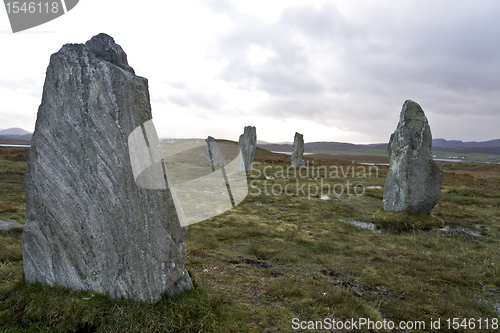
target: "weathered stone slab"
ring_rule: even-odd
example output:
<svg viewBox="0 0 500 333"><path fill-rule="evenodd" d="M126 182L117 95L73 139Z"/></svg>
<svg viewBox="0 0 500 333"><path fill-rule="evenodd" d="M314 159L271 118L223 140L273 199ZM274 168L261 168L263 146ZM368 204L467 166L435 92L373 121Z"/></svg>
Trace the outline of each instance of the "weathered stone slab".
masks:
<svg viewBox="0 0 500 333"><path fill-rule="evenodd" d="M238 146L240 151L240 155L238 155L238 164L237 171L244 171L248 173L252 173L252 164L254 160L256 149L256 143L257 139L256 132L256 128L252 126L246 126L244 129L244 133L239 137L239 141Z"/></svg>
<svg viewBox="0 0 500 333"><path fill-rule="evenodd" d="M303 135L296 132L294 138L293 149L291 157L291 167L305 167L306 165L303 159L304 148L304 144Z"/></svg>
<svg viewBox="0 0 500 333"><path fill-rule="evenodd" d="M113 299L123 297L136 301L157 302L165 292L173 294L193 286L185 268L187 228L181 228L170 189L142 189L135 182L127 138L131 132L152 118L147 79L134 75L120 46L108 35L99 34L85 44L67 44L51 57L46 76L41 104L38 111L25 180L26 206L26 222L23 233L23 256L26 281L105 293Z"/></svg>
<svg viewBox="0 0 500 333"><path fill-rule="evenodd" d="M408 99L403 105L398 125L395 132L391 136L388 148L390 159L390 165L384 187L383 209L387 211L405 211L412 214L417 213L429 213L437 203L440 197L440 191L443 178L443 173L432 157L432 136L428 121L420 105Z"/></svg>
<svg viewBox="0 0 500 333"><path fill-rule="evenodd" d="M226 163L222 155L222 153L215 140L212 136L208 136L207 141L205 152L205 156L208 161L209 165L213 167L221 167L226 165Z"/></svg>

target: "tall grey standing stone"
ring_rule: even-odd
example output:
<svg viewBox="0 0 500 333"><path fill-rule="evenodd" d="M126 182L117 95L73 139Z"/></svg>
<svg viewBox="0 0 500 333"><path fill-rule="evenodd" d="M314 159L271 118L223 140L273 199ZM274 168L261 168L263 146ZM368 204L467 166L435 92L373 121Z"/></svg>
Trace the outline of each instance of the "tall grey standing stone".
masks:
<svg viewBox="0 0 500 333"><path fill-rule="evenodd" d="M25 181L26 205L26 222L23 233L23 256L26 281L105 293L113 299L124 297L136 301L157 302L165 292L173 294L192 287L191 279L185 268L187 228L181 227L170 190L151 190L138 188L134 178L128 144L128 136L135 128L152 119L147 79L136 75L128 64L123 50L107 34L99 34L85 44L67 44L51 56L32 141Z"/></svg>
<svg viewBox="0 0 500 333"><path fill-rule="evenodd" d="M222 155L222 153L215 140L212 136L208 136L207 141L207 143L205 151L205 156L208 161L210 166L215 167L221 167L226 165L226 163Z"/></svg>
<svg viewBox="0 0 500 333"><path fill-rule="evenodd" d="M244 171L248 173L252 173L252 163L253 163L256 151L256 140L257 142L256 128L252 126L247 126L244 128L244 132L239 138L238 146L241 153L237 162L237 171Z"/></svg>
<svg viewBox="0 0 500 333"><path fill-rule="evenodd" d="M304 148L304 144L303 135L296 132L294 138L293 149L291 157L291 167L305 167L306 165L303 159Z"/></svg>
<svg viewBox="0 0 500 333"><path fill-rule="evenodd" d="M443 178L443 173L432 157L432 136L428 121L420 105L408 99L403 105L398 126L391 136L388 148L390 159L389 169L384 186L383 209L387 211L405 211L412 214L417 213L429 213L437 203L440 197L440 191Z"/></svg>

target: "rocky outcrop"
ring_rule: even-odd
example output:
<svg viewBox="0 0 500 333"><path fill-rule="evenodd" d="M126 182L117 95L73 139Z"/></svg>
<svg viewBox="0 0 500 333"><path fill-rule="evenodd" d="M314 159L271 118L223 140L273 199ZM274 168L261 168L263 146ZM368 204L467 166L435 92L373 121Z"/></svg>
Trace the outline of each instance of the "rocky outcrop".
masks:
<svg viewBox="0 0 500 333"><path fill-rule="evenodd" d="M114 299L124 297L136 301L157 302L165 292L173 294L193 286L185 268L187 228L181 228L172 193L166 185L164 190L139 188L134 178L128 137L134 129L139 128L145 133L144 124L152 118L147 79L137 76L127 62L126 55L110 36L100 33L85 44L67 44L51 57L46 76L41 104L38 111L25 180L26 206L26 221L23 233L23 256L26 281L105 293ZM146 145L153 145L151 133L157 133L149 128ZM149 159L147 150L144 155Z"/></svg>
<svg viewBox="0 0 500 333"><path fill-rule="evenodd" d="M390 164L384 187L383 209L387 211L405 211L412 214L417 213L429 213L437 203L440 197L440 189L444 174L432 158L432 136L428 121L420 105L408 99L404 104L400 116L400 120L395 132L391 136L388 148L390 159Z"/></svg>
<svg viewBox="0 0 500 333"><path fill-rule="evenodd" d="M256 143L257 139L256 132L256 128L252 126L246 126L244 129L244 134L240 135L238 145L240 152L237 163L238 163L237 170L240 171L244 171L248 173L252 173L252 164L254 160L256 149Z"/></svg>
<svg viewBox="0 0 500 333"><path fill-rule="evenodd" d="M303 159L304 148L304 144L303 135L296 132L294 138L293 149L291 157L291 167L305 167L305 163Z"/></svg>

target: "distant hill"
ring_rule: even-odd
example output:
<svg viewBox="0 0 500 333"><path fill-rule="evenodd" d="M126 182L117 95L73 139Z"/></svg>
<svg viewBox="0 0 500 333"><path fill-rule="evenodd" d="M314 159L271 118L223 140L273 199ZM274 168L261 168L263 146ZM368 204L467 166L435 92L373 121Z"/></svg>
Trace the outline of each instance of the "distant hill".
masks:
<svg viewBox="0 0 500 333"><path fill-rule="evenodd" d="M457 140L433 139L433 151L444 151L458 153L479 153L500 155L500 139L481 142L465 142ZM387 143L369 144L357 144L337 142L310 142L304 144L304 152L323 151L347 151L357 149L363 149L367 148L387 151ZM288 152L292 152L293 148L293 144L257 144L258 147L271 151Z"/></svg>
<svg viewBox="0 0 500 333"><path fill-rule="evenodd" d="M481 142L472 141L470 142L465 142L457 140L453 140L437 139L433 139L433 147L452 148L483 148L496 147L500 147L500 139Z"/></svg>
<svg viewBox="0 0 500 333"><path fill-rule="evenodd" d="M12 144L29 145L31 141L32 137L32 133L31 133L20 128L8 128L10 129L1 130L0 133L0 144Z"/></svg>
<svg viewBox="0 0 500 333"><path fill-rule="evenodd" d="M21 135L31 134L30 132L25 130L21 128L8 128L10 129L0 130L0 136L9 135L18 135L23 136Z"/></svg>
<svg viewBox="0 0 500 333"><path fill-rule="evenodd" d="M433 147L433 151L444 151L456 153L460 154L473 153L492 154L496 155L500 155L500 147L459 147L449 148L437 147Z"/></svg>
<svg viewBox="0 0 500 333"><path fill-rule="evenodd" d="M465 142L457 140L433 139L433 151L445 151L457 153L462 154L470 153L474 153L491 154L500 155L500 139L481 142L472 141L470 142Z"/></svg>
<svg viewBox="0 0 500 333"><path fill-rule="evenodd" d="M433 151L443 151L460 154L465 154L476 153L500 155L500 139L480 142L473 141L465 142L458 140L447 140L439 138L440 139L433 139ZM382 155L387 149L387 143L364 144L356 144L341 142L310 142L304 144L304 152L324 152L335 151L340 154L344 151L367 149L372 152L375 150L376 155ZM29 145L33 134L21 128L8 128L10 129L0 130L0 144L20 144ZM293 142L271 143L266 141L258 140L256 146L270 151L287 152L293 152Z"/></svg>
<svg viewBox="0 0 500 333"><path fill-rule="evenodd" d="M350 150L358 147L362 145L358 145L349 143L329 142L314 142L310 143L304 143L304 151L309 152L319 150ZM273 151L288 152L292 152L293 148L293 143L288 143L286 144L257 144L257 146L267 150Z"/></svg>

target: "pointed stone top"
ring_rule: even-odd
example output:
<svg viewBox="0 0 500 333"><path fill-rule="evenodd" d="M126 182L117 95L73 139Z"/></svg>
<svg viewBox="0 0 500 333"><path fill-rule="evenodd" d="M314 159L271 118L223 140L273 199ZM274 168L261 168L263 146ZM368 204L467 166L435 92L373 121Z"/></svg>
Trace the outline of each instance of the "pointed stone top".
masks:
<svg viewBox="0 0 500 333"><path fill-rule="evenodd" d="M85 45L97 58L102 59L115 65L135 75L133 68L128 65L127 56L120 45L116 44L112 37L104 33L101 33L88 40Z"/></svg>
<svg viewBox="0 0 500 333"><path fill-rule="evenodd" d="M423 110L419 104L411 100L406 100L403 105L400 116L400 122L419 121L419 122L428 123L428 121Z"/></svg>
<svg viewBox="0 0 500 333"><path fill-rule="evenodd" d="M252 126L245 126L244 129L244 136L245 134L248 135L256 135L253 133L256 133L256 127Z"/></svg>

